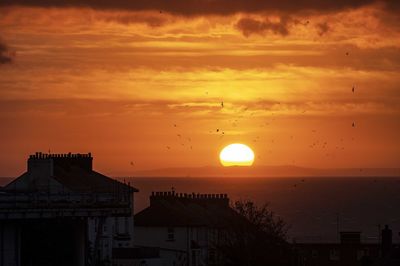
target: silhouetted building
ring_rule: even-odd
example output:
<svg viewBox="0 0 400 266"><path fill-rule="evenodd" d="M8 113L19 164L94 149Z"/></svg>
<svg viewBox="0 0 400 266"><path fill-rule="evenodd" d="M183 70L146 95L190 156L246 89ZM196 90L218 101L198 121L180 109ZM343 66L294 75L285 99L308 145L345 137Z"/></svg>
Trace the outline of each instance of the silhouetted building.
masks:
<svg viewBox="0 0 400 266"><path fill-rule="evenodd" d="M226 194L185 194L172 192L153 192L150 198L150 206L142 211L135 215L135 245L145 247L157 247L160 251L160 256L163 261L163 265L189 265L193 266L204 265L216 265L218 261L218 255L215 248L215 244L220 240L220 229L226 228L227 224L238 218L238 214L229 206L229 199Z"/></svg>
<svg viewBox="0 0 400 266"><path fill-rule="evenodd" d="M331 266L389 266L400 265L399 246L391 244L391 230L386 226L382 233L382 243L361 243L361 232L340 232L340 243L296 243L294 244L299 255L299 260L297 265L302 266L318 266L322 265ZM387 254L382 253L385 249Z"/></svg>
<svg viewBox="0 0 400 266"><path fill-rule="evenodd" d="M139 191L130 186L93 171L91 154L47 154L37 153L29 157L27 171L0 190L0 265L8 266L31 265L101 265L111 264L112 254L112 248L133 247L133 193Z"/></svg>

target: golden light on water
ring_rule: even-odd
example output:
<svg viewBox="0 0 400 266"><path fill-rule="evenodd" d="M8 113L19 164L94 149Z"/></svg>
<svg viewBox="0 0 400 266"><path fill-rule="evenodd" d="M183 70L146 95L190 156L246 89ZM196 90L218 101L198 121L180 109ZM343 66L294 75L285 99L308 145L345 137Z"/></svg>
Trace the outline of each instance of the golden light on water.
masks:
<svg viewBox="0 0 400 266"><path fill-rule="evenodd" d="M250 166L253 164L254 160L254 153L251 148L246 145L238 143L234 143L227 146L221 150L219 157L220 157L220 161L223 166Z"/></svg>

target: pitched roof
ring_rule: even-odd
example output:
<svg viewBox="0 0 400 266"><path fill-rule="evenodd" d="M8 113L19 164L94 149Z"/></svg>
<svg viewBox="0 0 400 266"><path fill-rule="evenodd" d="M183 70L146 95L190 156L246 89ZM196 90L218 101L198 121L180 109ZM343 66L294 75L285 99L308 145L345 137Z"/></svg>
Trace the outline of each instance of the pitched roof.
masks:
<svg viewBox="0 0 400 266"><path fill-rule="evenodd" d="M229 199L227 204L222 204L217 200L205 199L170 196L168 197L161 197L156 200L151 201L150 206L135 215L135 226L158 226L163 227L196 226L223 227L230 223L234 219L244 219L235 211L229 207Z"/></svg>
<svg viewBox="0 0 400 266"><path fill-rule="evenodd" d="M92 159L91 154L47 154L37 153L28 157L28 171L23 174L6 185L2 190L12 192L40 191L45 189L52 184L56 184L64 186L68 190L81 193L109 193L130 192L138 192L138 189L132 187L128 184L123 183L92 170ZM18 183L21 185L16 185Z"/></svg>
<svg viewBox="0 0 400 266"><path fill-rule="evenodd" d="M76 166L72 166L67 169L56 165L54 170L54 174L53 178L62 184L69 189L73 191L80 192L87 192L110 193L117 193L120 191L127 191L131 190L134 192L138 192L138 190L128 185L111 178L92 170L88 171Z"/></svg>

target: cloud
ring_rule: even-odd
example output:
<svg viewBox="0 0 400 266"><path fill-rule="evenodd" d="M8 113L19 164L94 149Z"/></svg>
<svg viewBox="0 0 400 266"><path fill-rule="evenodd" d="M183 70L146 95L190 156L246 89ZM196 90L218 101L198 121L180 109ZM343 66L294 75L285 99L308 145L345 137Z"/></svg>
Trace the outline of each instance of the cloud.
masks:
<svg viewBox="0 0 400 266"><path fill-rule="evenodd" d="M67 116L80 118L85 117L125 116L132 117L158 117L166 115L175 115L193 117L202 117L207 118L211 114L213 118L220 119L233 118L250 118L271 116L271 112L277 115L293 115L348 116L349 113L356 114L375 114L400 115L400 111L397 107L398 97L380 99L376 98L363 99L355 100L350 97L348 98L342 98L305 101L300 99L280 102L275 100L265 100L261 99L252 101L240 101L226 102L225 108L221 109L218 101L199 100L195 102L186 102L167 100L158 100L154 101L121 99L90 99L86 98L78 99L67 98L59 99L26 99L0 100L0 120L5 117L15 117L46 116L50 117Z"/></svg>
<svg viewBox="0 0 400 266"><path fill-rule="evenodd" d="M151 27L160 27L167 23L169 18L166 16L158 16L153 14L137 12L136 13L128 12L94 12L96 13L91 13L97 20L101 20L107 22L114 22L124 24L126 25L138 23L142 23L147 25Z"/></svg>
<svg viewBox="0 0 400 266"><path fill-rule="evenodd" d="M111 9L140 11L149 10L156 10L162 12L167 12L186 16L215 14L216 15L226 15L236 13L254 13L276 11L295 12L312 10L316 11L325 12L350 8L356 8L379 2L384 2L387 6L398 7L397 0L328 0L324 1L306 0L295 2L291 0L270 1L250 0L171 0L167 1L163 0L155 0L137 1L115 0L111 1L107 0L99 0L95 1L91 0L1 0L0 5L5 6L20 5L27 6L50 7L86 7L98 9Z"/></svg>
<svg viewBox="0 0 400 266"><path fill-rule="evenodd" d="M289 33L288 25L290 20L285 17L276 22L267 19L263 21L255 19L249 18L242 18L237 22L236 27L242 32L244 36L248 37L253 34L265 35L267 32L271 32L274 34L278 34L286 37Z"/></svg>
<svg viewBox="0 0 400 266"><path fill-rule="evenodd" d="M8 46L3 42L0 39L0 64L4 64L11 63L13 60L14 54L13 52L9 50Z"/></svg>
<svg viewBox="0 0 400 266"><path fill-rule="evenodd" d="M327 22L322 22L324 23L318 23L317 25L318 33L321 37L322 36L330 31L331 29Z"/></svg>

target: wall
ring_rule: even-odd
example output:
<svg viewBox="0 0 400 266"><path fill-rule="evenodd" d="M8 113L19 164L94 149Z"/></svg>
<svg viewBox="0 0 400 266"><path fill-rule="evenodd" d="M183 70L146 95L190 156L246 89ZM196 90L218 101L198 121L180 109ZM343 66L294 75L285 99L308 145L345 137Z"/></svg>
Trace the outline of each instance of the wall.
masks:
<svg viewBox="0 0 400 266"><path fill-rule="evenodd" d="M16 225L8 223L0 223L0 265L5 266L20 266L20 231Z"/></svg>
<svg viewBox="0 0 400 266"><path fill-rule="evenodd" d="M189 265L208 265L208 252L210 229L203 227L174 227L174 232L175 240L173 241L168 240L168 227L149 227L135 226L135 237L134 242L136 246L154 247L158 247L162 250L160 255L164 260L164 265L184 265L187 260L189 261ZM190 246L193 240L199 247L194 248Z"/></svg>

